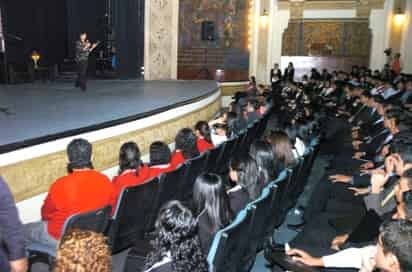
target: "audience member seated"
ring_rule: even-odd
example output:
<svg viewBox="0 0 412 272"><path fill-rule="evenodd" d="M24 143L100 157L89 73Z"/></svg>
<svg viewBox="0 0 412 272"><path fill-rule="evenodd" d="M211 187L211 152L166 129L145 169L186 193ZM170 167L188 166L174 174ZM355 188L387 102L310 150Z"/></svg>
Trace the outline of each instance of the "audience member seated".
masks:
<svg viewBox="0 0 412 272"><path fill-rule="evenodd" d="M293 153L293 148L288 136L285 132L279 131L272 131L268 137L267 136L267 141L271 144L275 158L275 159L279 164L281 169L286 169L284 168L292 167L296 162L296 160Z"/></svg>
<svg viewBox="0 0 412 272"><path fill-rule="evenodd" d="M207 122L203 121L199 121L195 126L195 133L197 137L197 147L200 153L202 153L206 151L214 148L213 142L211 136L211 131L209 126Z"/></svg>
<svg viewBox="0 0 412 272"><path fill-rule="evenodd" d="M215 147L227 141L228 139L228 128L226 124L217 123L213 125L211 136L212 141Z"/></svg>
<svg viewBox="0 0 412 272"><path fill-rule="evenodd" d="M152 178L159 176L160 174L169 172L174 170L175 168L171 163L171 152L169 146L165 143L160 141L156 141L151 144L149 149L150 161L149 166L150 174L149 174L151 179Z"/></svg>
<svg viewBox="0 0 412 272"><path fill-rule="evenodd" d="M48 194L41 209L42 221L25 225L26 236L29 242L38 242L55 248L61 236L62 228L66 219L71 215L98 209L110 204L111 197L113 193L113 186L110 180L104 175L94 170L91 160L92 156L92 146L87 140L81 139L75 139L67 146L67 153L69 161L68 166L69 174L56 180L51 186Z"/></svg>
<svg viewBox="0 0 412 272"><path fill-rule="evenodd" d="M205 255L202 253L197 231L197 223L190 210L185 207L178 201L172 201L167 203L160 209L156 224L156 236L152 242L153 250L147 258L144 272L170 272L179 271L208 272L208 266ZM137 243L136 247L140 247Z"/></svg>
<svg viewBox="0 0 412 272"><path fill-rule="evenodd" d="M249 155L256 161L258 168L259 178L265 186L270 182L276 179L282 169L280 167L276 159L275 159L273 151L271 146L268 142L261 140L256 140L251 144Z"/></svg>
<svg viewBox="0 0 412 272"><path fill-rule="evenodd" d="M255 99L249 99L245 108L246 109L245 114L245 119L247 120L247 124L250 125L251 125L259 119L259 111L258 113L259 107L259 102Z"/></svg>
<svg viewBox="0 0 412 272"><path fill-rule="evenodd" d="M377 269L384 271L399 272L412 271L412 222L407 220L400 220L398 221L390 221L382 225L379 237L376 245L359 248L352 248L346 249L334 254L318 258L313 257L304 251L296 249L292 249L287 252L294 260L310 266L337 268L350 268L359 269L364 272L371 272Z"/></svg>
<svg viewBox="0 0 412 272"><path fill-rule="evenodd" d="M258 167L255 160L248 154L240 154L232 157L230 164L230 170L229 174L231 181L235 183L236 185L228 191L230 201L230 205L234 214L236 214L245 207L247 203L251 201L256 199L260 194L264 186L264 181L259 178L259 174Z"/></svg>
<svg viewBox="0 0 412 272"><path fill-rule="evenodd" d="M0 271L25 272L28 270L28 266L25 249L25 241L23 225L20 220L13 196L7 184L0 175Z"/></svg>
<svg viewBox="0 0 412 272"><path fill-rule="evenodd" d="M175 150L172 155L171 162L172 166L176 168L187 160L194 158L200 154L197 148L197 137L190 128L183 128L177 133L175 140Z"/></svg>
<svg viewBox="0 0 412 272"><path fill-rule="evenodd" d="M194 187L193 198L196 210L198 225L198 231L202 249L202 250L206 257L213 240L214 236L218 230L228 225L233 217L228 196L226 192L221 178L215 174L202 174L197 177Z"/></svg>
<svg viewBox="0 0 412 272"><path fill-rule="evenodd" d="M96 233L92 231L74 229L67 233L61 242L57 252L55 265L53 272L81 271L112 272L112 260L110 248L107 243L107 239L101 234Z"/></svg>
<svg viewBox="0 0 412 272"><path fill-rule="evenodd" d="M112 206L112 210L114 211L116 207L118 198L123 188L130 187L142 184L148 180L150 176L150 171L148 166L144 164L141 160L141 156L140 151L136 143L132 142L127 142L121 146L119 156L119 167L118 176L114 176L112 183L113 183L114 191L111 202Z"/></svg>

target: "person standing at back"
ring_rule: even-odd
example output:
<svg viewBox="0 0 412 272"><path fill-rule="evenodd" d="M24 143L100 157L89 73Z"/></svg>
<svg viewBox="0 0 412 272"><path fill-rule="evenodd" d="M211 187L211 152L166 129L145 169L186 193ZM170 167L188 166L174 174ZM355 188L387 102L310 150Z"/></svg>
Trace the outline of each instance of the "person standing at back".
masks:
<svg viewBox="0 0 412 272"><path fill-rule="evenodd" d="M75 139L67 146L67 153L69 161L68 166L69 174L56 180L51 186L48 193L41 210L42 221L25 225L26 235L28 242L38 242L52 247L56 246L61 237L64 223L68 217L75 214L82 213L98 209L110 204L111 197L113 193L113 186L110 180L104 175L94 170L91 160L92 158L92 146L87 140L81 139Z"/></svg>

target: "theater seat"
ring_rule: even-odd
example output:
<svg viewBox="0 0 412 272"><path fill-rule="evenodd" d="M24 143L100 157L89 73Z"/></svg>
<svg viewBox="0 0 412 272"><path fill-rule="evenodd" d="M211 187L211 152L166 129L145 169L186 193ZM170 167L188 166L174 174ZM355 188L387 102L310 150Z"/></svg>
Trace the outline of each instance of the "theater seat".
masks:
<svg viewBox="0 0 412 272"><path fill-rule="evenodd" d="M217 173L217 171L219 167L218 162L220 161L220 157L222 156L224 148L224 143L210 150L209 151L209 156L208 154L205 170L205 172L210 173Z"/></svg>
<svg viewBox="0 0 412 272"><path fill-rule="evenodd" d="M110 222L110 227L108 232L109 236L109 244L111 245L112 253L116 253L129 247L132 246L135 241L144 239L145 233L148 231L150 222L150 215L156 212L155 208L157 205L159 194L159 181L157 177L148 182L132 187L124 188L119 198L115 213Z"/></svg>
<svg viewBox="0 0 412 272"><path fill-rule="evenodd" d="M233 272L248 271L248 263L241 257L246 255L248 248L250 229L253 218L253 211L251 210L245 209L240 211L234 221L228 226L217 232L212 243L208 256L209 271L214 272Z"/></svg>
<svg viewBox="0 0 412 272"><path fill-rule="evenodd" d="M193 188L195 181L198 176L204 172L206 165L209 152L210 151L206 151L198 156L185 162L187 168L187 172L185 176L178 181L176 181L178 184L178 189L176 193L179 193L180 195L179 199L183 201L183 202L187 202L191 201L193 193Z"/></svg>
<svg viewBox="0 0 412 272"><path fill-rule="evenodd" d="M106 206L106 207L85 213L81 213L73 215L66 219L63 227L62 234L62 238L72 229L90 230L99 233L104 233L107 229L109 222L111 210L112 209L110 205ZM29 254L30 265L37 262L42 262L46 263L50 266L53 262L57 252L55 248L50 247L41 243L30 243L27 247Z"/></svg>

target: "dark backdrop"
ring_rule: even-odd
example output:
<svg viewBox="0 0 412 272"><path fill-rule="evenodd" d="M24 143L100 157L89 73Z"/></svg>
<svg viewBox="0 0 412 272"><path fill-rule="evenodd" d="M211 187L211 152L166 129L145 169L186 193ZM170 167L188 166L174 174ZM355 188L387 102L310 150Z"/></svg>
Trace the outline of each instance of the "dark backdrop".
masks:
<svg viewBox="0 0 412 272"><path fill-rule="evenodd" d="M8 61L23 64L29 60L32 49L38 50L42 57L40 62L51 64L58 63L66 56L67 33L65 1L47 0L38 0L34 1L20 0L0 0L3 2L4 12L4 29L6 33L22 38L22 40L18 40L10 36L6 37L6 46Z"/></svg>
<svg viewBox="0 0 412 272"><path fill-rule="evenodd" d="M62 64L65 58L73 58L75 42L78 38L80 32L84 31L88 33L90 41L105 41L107 37L107 8L108 0L0 0L0 7L3 6L4 29L8 33L23 38L19 40L8 37L6 44L8 63L26 64L30 59L30 54L34 49L40 52L41 57L40 64ZM113 21L113 30L114 44L117 50L118 71L121 78L136 78L140 72L140 68L143 64L144 50L144 0L111 0L112 8L111 13ZM103 42L102 46L107 46Z"/></svg>
<svg viewBox="0 0 412 272"><path fill-rule="evenodd" d="M144 54L144 12L145 8L144 4L144 0L124 0L120 1L115 1L114 10L114 19L116 43L117 47L118 67L119 74L122 79L133 78L139 75L141 66L143 66Z"/></svg>

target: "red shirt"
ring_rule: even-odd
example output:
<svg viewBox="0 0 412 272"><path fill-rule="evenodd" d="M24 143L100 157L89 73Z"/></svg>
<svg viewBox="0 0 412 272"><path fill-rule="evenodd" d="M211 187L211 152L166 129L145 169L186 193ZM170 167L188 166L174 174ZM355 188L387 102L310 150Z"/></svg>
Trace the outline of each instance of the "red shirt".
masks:
<svg viewBox="0 0 412 272"><path fill-rule="evenodd" d="M74 214L90 211L103 207L109 204L113 191L113 186L109 179L104 175L94 170L86 170L82 171L76 171L56 180L51 186L48 194L43 204L41 212L43 221L47 221L49 234L57 240L60 239L62 228L66 219L70 216Z"/></svg>
<svg viewBox="0 0 412 272"><path fill-rule="evenodd" d="M115 211L119 195L123 189L124 188L130 187L142 184L147 181L148 181L150 177L149 172L149 168L148 166L144 164L139 170L140 171L132 171L126 172L118 176L114 177L112 183L113 183L114 191L111 200L112 209L113 213Z"/></svg>
<svg viewBox="0 0 412 272"><path fill-rule="evenodd" d="M150 178L153 178L158 176L163 173L171 172L171 171L175 170L175 167L173 166L169 163L170 164L160 165L152 166L148 169L150 169Z"/></svg>
<svg viewBox="0 0 412 272"><path fill-rule="evenodd" d="M171 159L171 165L175 168L177 168L180 164L184 163L186 159L184 158L183 153L179 150L177 150L173 152Z"/></svg>
<svg viewBox="0 0 412 272"><path fill-rule="evenodd" d="M206 151L214 148L214 145L206 140L202 137L198 137L197 140L197 147L200 153L202 153Z"/></svg>

